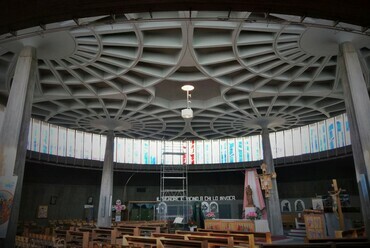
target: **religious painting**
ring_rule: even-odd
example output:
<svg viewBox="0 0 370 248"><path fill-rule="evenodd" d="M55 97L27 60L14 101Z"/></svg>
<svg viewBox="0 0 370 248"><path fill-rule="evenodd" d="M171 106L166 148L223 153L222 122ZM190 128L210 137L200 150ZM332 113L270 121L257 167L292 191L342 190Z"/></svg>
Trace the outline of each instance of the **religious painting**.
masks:
<svg viewBox="0 0 370 248"><path fill-rule="evenodd" d="M291 212L291 205L289 201L287 200L282 200L281 203L281 211L284 212Z"/></svg>
<svg viewBox="0 0 370 248"><path fill-rule="evenodd" d="M322 198L312 198L312 208L315 210L324 210L324 203Z"/></svg>
<svg viewBox="0 0 370 248"><path fill-rule="evenodd" d="M305 205L303 201L299 199L297 200L296 200L294 205L295 207L295 211L297 212L301 212L305 209Z"/></svg>
<svg viewBox="0 0 370 248"><path fill-rule="evenodd" d="M217 202L211 202L209 205L209 207L210 211L216 214L218 214L219 210L219 207Z"/></svg>
<svg viewBox="0 0 370 248"><path fill-rule="evenodd" d="M48 206L46 205L39 205L38 207L37 214L37 218L41 219L42 218L47 218L48 216Z"/></svg>
<svg viewBox="0 0 370 248"><path fill-rule="evenodd" d="M209 208L209 203L205 201L204 200L201 204L201 209L204 215L210 211Z"/></svg>

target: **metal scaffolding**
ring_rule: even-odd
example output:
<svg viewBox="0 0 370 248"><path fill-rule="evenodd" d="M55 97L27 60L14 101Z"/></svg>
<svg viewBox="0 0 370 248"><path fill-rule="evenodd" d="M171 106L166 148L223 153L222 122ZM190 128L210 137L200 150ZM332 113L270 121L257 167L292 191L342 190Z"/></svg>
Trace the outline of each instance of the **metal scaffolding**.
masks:
<svg viewBox="0 0 370 248"><path fill-rule="evenodd" d="M167 146L163 145L160 179L160 202L158 206L158 218L162 220L175 220L176 216L182 218L182 223L187 223L189 215L188 204L188 175L187 164L183 162L183 158L186 154L180 142L178 147L172 146ZM177 158L177 164L174 163L175 158Z"/></svg>

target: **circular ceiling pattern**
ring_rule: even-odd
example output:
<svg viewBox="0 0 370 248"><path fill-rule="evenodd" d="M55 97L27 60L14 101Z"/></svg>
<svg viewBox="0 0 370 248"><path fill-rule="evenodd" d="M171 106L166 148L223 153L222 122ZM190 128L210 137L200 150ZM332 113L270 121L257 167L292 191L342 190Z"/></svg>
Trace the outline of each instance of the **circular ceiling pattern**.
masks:
<svg viewBox="0 0 370 248"><path fill-rule="evenodd" d="M96 19L85 25L66 27L61 30L46 33L41 37L36 31L33 36L0 39L0 94L7 95L18 53L24 44L35 46L38 52L38 79L35 90L32 113L33 117L58 125L74 129L103 134L112 128L117 136L150 139L206 139L240 137L259 133L262 126L267 126L273 131L285 130L323 120L345 111L342 88L339 83L337 59L339 42L351 41L358 50L363 65L366 82L368 80L370 61L370 37L355 31L336 30L334 24L329 29L327 20L308 19L306 23L286 22L291 16L273 15L258 21L247 21L255 13L243 12L222 13L198 12L192 14L192 19L187 18L187 12L171 12L167 13L151 13L149 19L147 13L126 15L107 23L107 17ZM187 83L194 86L190 106L194 112L194 117L188 121L181 118L181 110L186 108L186 94L180 88ZM234 18L216 18L225 14Z"/></svg>

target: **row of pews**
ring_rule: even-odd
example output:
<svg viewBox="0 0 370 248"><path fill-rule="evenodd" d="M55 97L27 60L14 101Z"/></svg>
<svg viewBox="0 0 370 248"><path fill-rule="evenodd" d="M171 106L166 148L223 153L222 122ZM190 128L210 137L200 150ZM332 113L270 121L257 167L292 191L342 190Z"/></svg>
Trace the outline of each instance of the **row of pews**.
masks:
<svg viewBox="0 0 370 248"><path fill-rule="evenodd" d="M63 239L59 239L52 235L38 234L31 233L27 236L16 236L16 247L19 248L40 247L49 247L62 248L66 247L65 240Z"/></svg>
<svg viewBox="0 0 370 248"><path fill-rule="evenodd" d="M101 247L110 248L127 247L156 248L154 247L165 248L185 247L194 248L211 248L215 247L236 248L252 248L256 247L263 248L281 248L285 247L292 248L319 248L370 247L370 243L366 238L362 236L361 230L354 234L341 233L343 236L347 235L352 237L317 239L306 240L306 243L272 243L271 233L257 232L250 232L223 230L199 229L194 232L178 230L174 233L168 233L167 223L162 221L154 221L150 222L125 222L117 223L110 228L100 228L90 225L83 226L77 225L60 227L55 229L52 235L45 235L28 233L27 236L17 236L17 247L63 247L97 248Z"/></svg>
<svg viewBox="0 0 370 248"><path fill-rule="evenodd" d="M157 247L162 248L185 247L209 248L210 247L221 247L232 248L234 247L253 248L257 247L256 242L261 243L271 243L271 234L269 233L246 232L228 231L224 231L201 229L199 229L195 232L177 230L175 234L169 233L152 233L151 237L133 236L124 236L122 242L122 247Z"/></svg>
<svg viewBox="0 0 370 248"><path fill-rule="evenodd" d="M84 248L91 247L101 247L104 245L114 247L122 244L123 236L140 236L149 235L153 232L167 232L167 222L144 222L142 223L127 223L129 224L122 223L114 227L108 228L103 228L79 227L72 230L66 230L65 234L60 234L61 231L56 230L56 235L58 236L65 235L66 242L67 246L80 247Z"/></svg>
<svg viewBox="0 0 370 248"><path fill-rule="evenodd" d="M365 237L347 238L336 238L314 239L310 239L306 241L308 243L272 243L271 237L271 233L242 232L211 230L200 229L196 232L182 231L178 231L174 234L166 233L152 233L151 237L131 236L124 236L122 242L122 247L158 247L162 248L189 247L208 248L212 247L241 248L247 247L252 248L256 247L263 248L343 248L347 247L370 248L370 243Z"/></svg>
<svg viewBox="0 0 370 248"><path fill-rule="evenodd" d="M56 229L53 238L55 240L63 241L59 247L74 247L91 248L104 247L108 248L127 247L158 247L163 248L186 247L194 248L223 247L231 248L234 247L242 247L255 248L255 236L260 242L271 243L271 237L270 233L253 233L225 231L224 232L213 230L200 229L196 232L184 231L179 230L174 233L168 233L166 227L166 223L161 223L131 223L121 224L111 228L81 227L75 227L67 230L63 229ZM17 247L57 247L52 245L21 246L19 241ZM23 240L25 244L33 235L26 237L17 237L18 240Z"/></svg>
<svg viewBox="0 0 370 248"><path fill-rule="evenodd" d="M28 229L20 236L16 236L16 247L80 247L84 248L95 247L121 247L122 240L123 236L128 235L132 236L149 235L153 232L168 232L167 222L163 221L150 221L148 222L127 222L115 223L114 227L108 228L96 227L90 224L86 225L65 225L65 224L52 228L53 232L50 235L48 230L46 234L39 234L33 233ZM32 229L36 231L40 229Z"/></svg>

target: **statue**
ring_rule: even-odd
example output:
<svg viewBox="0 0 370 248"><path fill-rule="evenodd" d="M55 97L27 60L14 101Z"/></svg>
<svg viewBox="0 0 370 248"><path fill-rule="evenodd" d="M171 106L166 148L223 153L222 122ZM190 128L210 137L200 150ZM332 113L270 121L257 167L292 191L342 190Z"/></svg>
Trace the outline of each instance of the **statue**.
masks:
<svg viewBox="0 0 370 248"><path fill-rule="evenodd" d="M247 203L247 207L254 207L254 204L252 195L253 193L251 188L249 184L246 188L246 195Z"/></svg>
<svg viewBox="0 0 370 248"><path fill-rule="evenodd" d="M267 164L266 163L262 163L261 166L262 172L263 174L267 174Z"/></svg>
<svg viewBox="0 0 370 248"><path fill-rule="evenodd" d="M121 220L121 212L125 210L125 208L126 208L124 204L123 206L120 199L117 199L116 201L116 205L114 206L115 214L116 212L115 216L115 220L116 222L120 222Z"/></svg>

